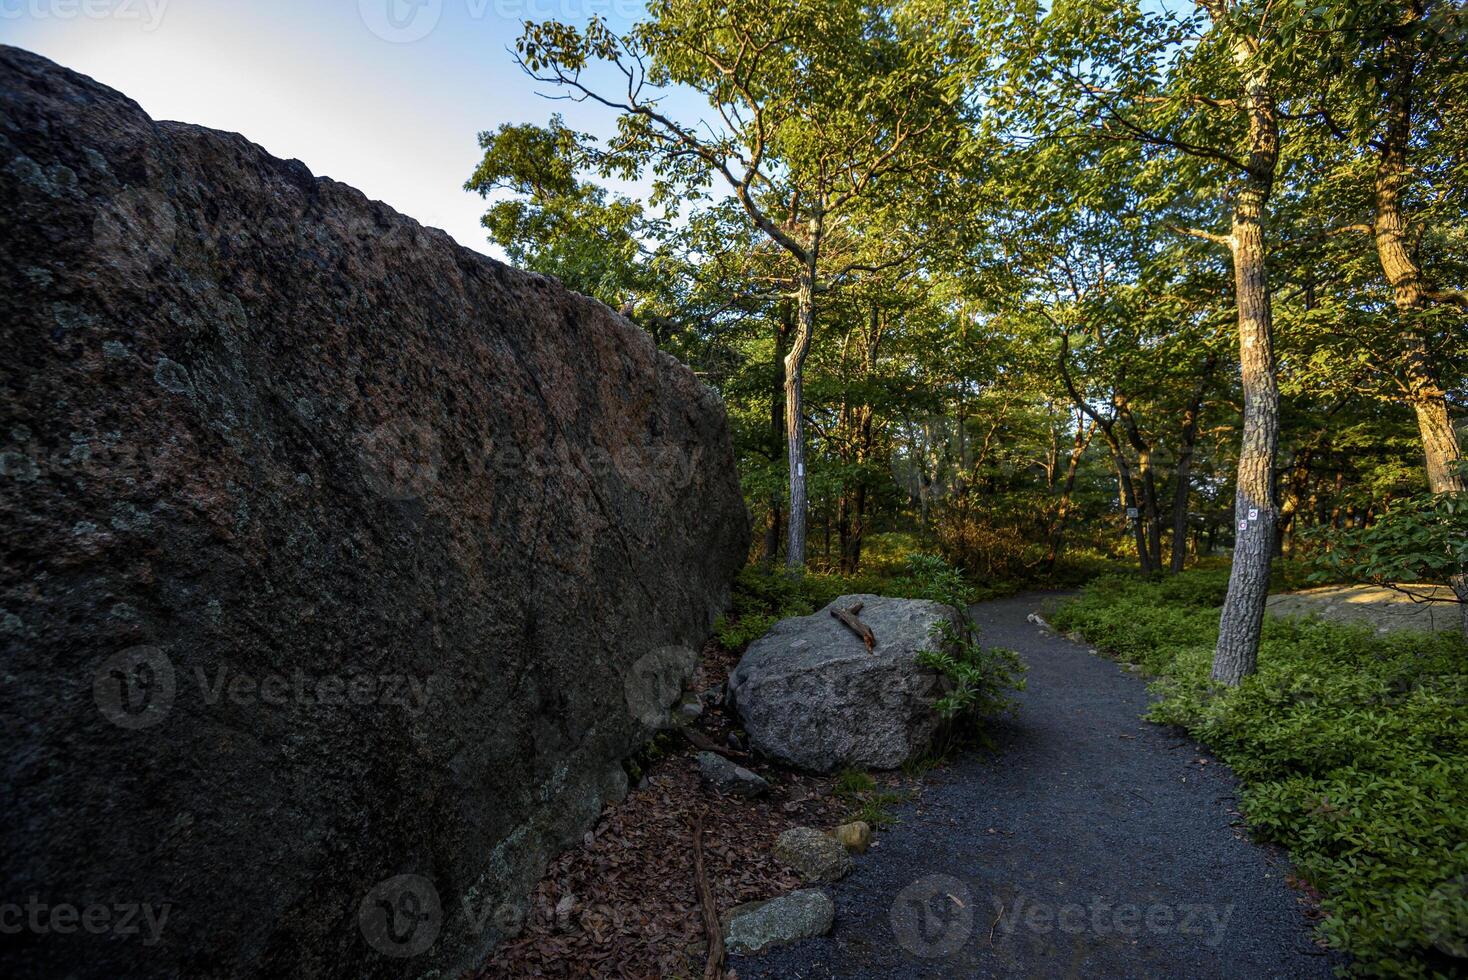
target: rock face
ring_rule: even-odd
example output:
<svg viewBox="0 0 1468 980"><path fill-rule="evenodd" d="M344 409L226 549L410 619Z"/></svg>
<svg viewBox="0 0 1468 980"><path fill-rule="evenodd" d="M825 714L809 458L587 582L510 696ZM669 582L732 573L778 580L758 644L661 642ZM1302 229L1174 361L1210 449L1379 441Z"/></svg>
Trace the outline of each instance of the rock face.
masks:
<svg viewBox="0 0 1468 980"><path fill-rule="evenodd" d="M550 280L510 269L239 136L150 119L128 98L34 55L0 47L0 412L0 634L5 642L3 896L75 909L88 928L7 936L1 960L8 976L404 977L468 967L517 923L522 900L547 861L626 788L620 761L666 720L747 548L748 530L720 400L631 323Z"/></svg>
<svg viewBox="0 0 1468 980"><path fill-rule="evenodd" d="M1362 585L1334 585L1268 596L1267 613L1277 617L1317 615L1329 622L1363 623L1382 633L1399 630L1412 630L1426 632L1458 630L1462 622L1460 609L1453 601L1453 591L1446 586L1421 584L1409 586L1414 595L1435 597L1436 601L1420 602L1401 592L1382 587Z"/></svg>
<svg viewBox="0 0 1468 980"><path fill-rule="evenodd" d="M921 756L930 748L939 720L932 707L944 690L941 676L917 663L918 652L934 647L933 628L942 622L957 622L957 611L935 602L847 594L813 615L782 620L749 647L730 677L729 692L754 748L766 755L811 771L829 772L845 766L892 769ZM862 602L860 618L876 635L876 650L869 654L860 639L829 613L833 606L847 608Z"/></svg>
<svg viewBox="0 0 1468 980"><path fill-rule="evenodd" d="M802 889L767 901L747 903L731 909L723 924L727 949L734 954L757 954L773 947L828 934L834 922L834 904L828 896L816 889Z"/></svg>
<svg viewBox="0 0 1468 980"><path fill-rule="evenodd" d="M775 857L799 871L808 882L835 882L849 874L854 866L853 860L843 844L830 835L808 827L795 827L780 833L774 848Z"/></svg>

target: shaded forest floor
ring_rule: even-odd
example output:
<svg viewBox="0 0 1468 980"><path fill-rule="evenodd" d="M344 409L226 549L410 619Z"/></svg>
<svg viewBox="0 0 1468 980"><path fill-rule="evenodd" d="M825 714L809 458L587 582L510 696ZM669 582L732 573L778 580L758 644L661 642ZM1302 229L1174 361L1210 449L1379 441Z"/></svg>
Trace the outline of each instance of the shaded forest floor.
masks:
<svg viewBox="0 0 1468 980"><path fill-rule="evenodd" d="M693 820L703 815L706 870L720 912L745 902L771 898L802 886L801 876L771 854L778 834L796 825L828 829L852 816L882 819L881 802L907 796L914 781L899 773L882 775L877 782L852 787L849 779L803 775L733 750L728 757L763 776L772 786L765 796L750 800L718 793L702 781L695 758L699 750L677 733L663 733L634 764L634 789L623 802L609 805L582 843L554 860L533 893L525 930L519 937L500 944L478 978L565 977L701 977L707 946L695 882L693 860ZM704 649L693 689L705 691L722 685L738 656L712 641ZM721 747L734 727L721 704L705 701L704 714L689 726Z"/></svg>

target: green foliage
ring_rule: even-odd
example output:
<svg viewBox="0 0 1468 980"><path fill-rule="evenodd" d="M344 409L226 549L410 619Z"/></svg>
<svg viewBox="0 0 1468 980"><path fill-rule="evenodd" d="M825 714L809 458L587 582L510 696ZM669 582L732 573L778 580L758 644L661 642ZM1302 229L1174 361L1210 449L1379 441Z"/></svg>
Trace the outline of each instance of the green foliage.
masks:
<svg viewBox="0 0 1468 980"><path fill-rule="evenodd" d="M948 738L972 733L983 720L1011 708L1010 692L1023 689L1025 668L1017 653L1009 649L984 646L968 613L974 593L961 574L939 556L913 554L906 563L912 597L929 599L952 607L960 611L959 624L944 622L936 628L934 649L921 652L918 658L920 663L941 673L949 684L948 690L935 704L946 725Z"/></svg>
<svg viewBox="0 0 1468 980"><path fill-rule="evenodd" d="M909 796L905 793L894 791L876 792L863 799L857 807L846 814L845 819L848 822L860 820L865 822L875 830L884 829L898 822L897 816L889 809L906 801Z"/></svg>
<svg viewBox="0 0 1468 980"><path fill-rule="evenodd" d="M567 128L559 116L552 116L548 126L504 124L496 131L479 134L484 156L464 187L485 197L507 191L516 196L494 200L481 221L493 241L503 247L513 263L561 279L567 285L616 307L656 290L660 272L642 239L656 231L638 202L608 195L604 189L577 176L591 164L592 151L587 148L588 137Z"/></svg>
<svg viewBox="0 0 1468 980"><path fill-rule="evenodd" d="M1325 524L1311 532L1311 542L1323 546L1316 556L1313 578L1319 581L1349 580L1384 585L1399 583L1443 583L1455 576L1468 573L1468 491L1436 494L1423 494L1393 502L1389 510L1367 527L1335 529Z"/></svg>
<svg viewBox="0 0 1468 980"><path fill-rule="evenodd" d="M1115 578L1099 581L1053 616L1057 628L1079 631L1107 653L1144 665L1158 677L1152 720L1183 726L1227 761L1244 785L1241 806L1257 838L1286 845L1300 874L1324 894L1322 936L1352 956L1356 973L1395 976L1453 975L1455 967L1444 951L1445 935L1436 922L1468 922L1468 889L1455 884L1468 874L1468 644L1453 634L1373 633L1370 629L1304 620L1267 620L1257 674L1234 690L1219 688L1208 679L1219 611L1209 602L1220 582L1215 571L1158 583Z"/></svg>
<svg viewBox="0 0 1468 980"><path fill-rule="evenodd" d="M1016 651L997 647L985 647L971 629L942 624L936 634L939 640L938 649L919 653L919 662L940 672L949 682L949 689L936 703L935 707L948 724L950 737L958 737L978 733L976 726L986 719L1012 708L1011 693L1025 687L1025 668Z"/></svg>

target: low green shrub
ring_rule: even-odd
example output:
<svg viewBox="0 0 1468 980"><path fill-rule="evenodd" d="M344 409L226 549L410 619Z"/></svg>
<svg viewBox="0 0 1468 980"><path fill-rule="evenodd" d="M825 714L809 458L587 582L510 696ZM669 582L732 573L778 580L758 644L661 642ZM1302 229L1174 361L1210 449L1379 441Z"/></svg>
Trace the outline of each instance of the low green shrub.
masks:
<svg viewBox="0 0 1468 980"><path fill-rule="evenodd" d="M1351 970L1357 974L1406 977L1463 976L1468 962L1468 833L1468 645L1456 634L1373 633L1369 628L1300 620L1266 620L1257 673L1237 689L1219 688L1208 677L1218 620L1216 575L1210 571L1157 583L1118 578L1099 581L1053 616L1057 628L1081 631L1093 645L1157 674L1151 720L1182 726L1226 761L1244 784L1240 805L1256 837L1287 846L1299 873L1323 894L1323 938L1353 956Z"/></svg>
<svg viewBox="0 0 1468 980"><path fill-rule="evenodd" d="M975 599L975 592L960 573L939 556L915 555L908 558L907 573L911 596L947 604L963 612L958 624L942 623L934 632L938 640L933 649L919 653L919 662L943 674L950 688L934 705L946 724L940 736L940 748L956 740L982 735L982 721L1012 708L1011 694L1025 687L1025 667L1015 650L984 646L967 611Z"/></svg>

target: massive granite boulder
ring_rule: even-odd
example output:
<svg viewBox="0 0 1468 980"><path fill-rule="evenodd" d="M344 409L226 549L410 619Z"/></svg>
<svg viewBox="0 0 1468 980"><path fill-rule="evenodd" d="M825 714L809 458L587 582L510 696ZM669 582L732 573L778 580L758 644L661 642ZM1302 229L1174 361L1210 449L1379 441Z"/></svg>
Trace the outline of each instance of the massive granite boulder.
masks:
<svg viewBox="0 0 1468 980"><path fill-rule="evenodd" d="M26 925L0 955L7 976L378 977L453 975L518 926L522 899L552 853L577 837L626 783L619 762L665 720L747 549L748 530L720 399L630 322L551 280L510 269L237 135L152 120L123 95L24 51L0 47L0 539L4 822L0 901L18 904Z"/></svg>
<svg viewBox="0 0 1468 980"><path fill-rule="evenodd" d="M807 770L827 773L843 767L894 768L923 756L930 749L941 720L934 705L947 689L943 675L919 662L920 655L943 641L934 633L946 623L957 626L959 613L952 607L929 601L858 594L842 596L813 615L783 619L750 645L729 678L728 695L748 733L753 748L770 757ZM860 604L860 620L875 634L875 648L869 652L861 638L830 614L833 608L849 609Z"/></svg>

